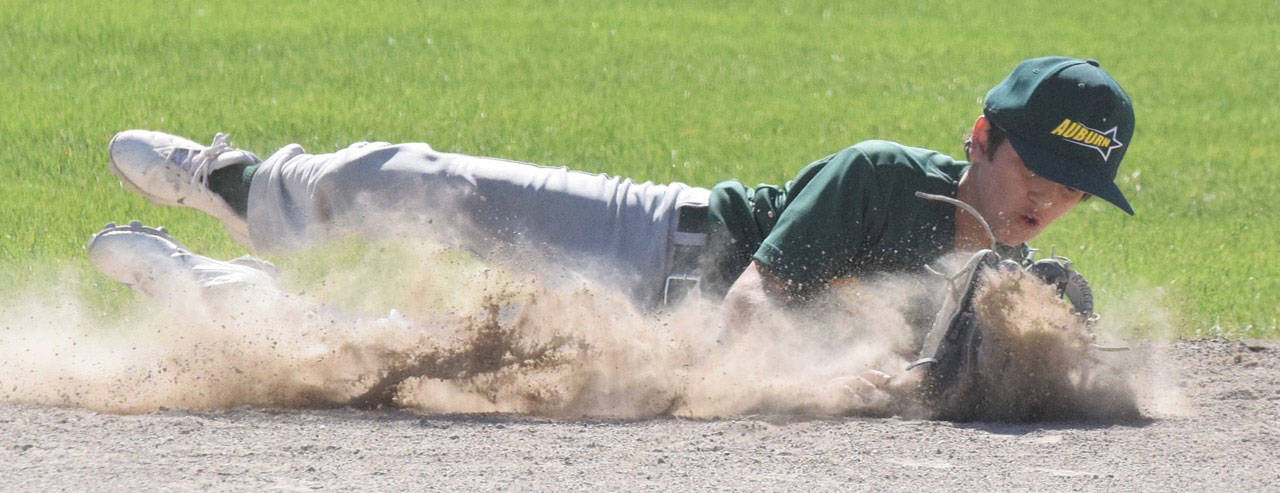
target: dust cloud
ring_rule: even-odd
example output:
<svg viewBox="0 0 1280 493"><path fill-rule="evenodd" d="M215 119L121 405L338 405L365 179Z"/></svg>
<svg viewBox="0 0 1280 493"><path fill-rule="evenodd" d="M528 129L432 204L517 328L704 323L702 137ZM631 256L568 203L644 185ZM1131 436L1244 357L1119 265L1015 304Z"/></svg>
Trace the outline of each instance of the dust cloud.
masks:
<svg viewBox="0 0 1280 493"><path fill-rule="evenodd" d="M624 295L577 275L536 276L460 258L448 248L369 247L344 267L309 276L286 273L281 284L207 290L192 283L171 286L157 297L139 296L113 317L94 313L67 287L64 292L7 300L0 307L0 401L84 407L111 413L143 413L166 409L213 410L241 407L402 407L428 413L503 412L563 418L591 417L638 418L668 415L698 417L757 415L946 417L951 410L928 408L915 396L919 375L905 371L923 334L911 328L932 316L929 299L937 299L937 281L912 277L876 279L841 287L808 309L778 317L775 326L747 333L724 330L716 304L699 298L657 313L639 312ZM993 279L982 295L982 318L989 322L981 374L986 407L965 413L963 420L1119 419L1135 415L1141 402L1132 387L1144 378L1139 367L1119 369L1091 355L1088 335L1062 302L1029 278ZM389 252L419 259L411 266L393 270L375 257Z"/></svg>

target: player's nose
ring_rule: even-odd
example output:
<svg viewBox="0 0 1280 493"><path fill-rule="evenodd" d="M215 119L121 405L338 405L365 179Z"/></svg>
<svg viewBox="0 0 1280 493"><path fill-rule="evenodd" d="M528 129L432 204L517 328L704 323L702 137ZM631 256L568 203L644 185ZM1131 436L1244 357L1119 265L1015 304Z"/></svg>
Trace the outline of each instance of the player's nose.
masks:
<svg viewBox="0 0 1280 493"><path fill-rule="evenodd" d="M1054 204L1066 200L1070 194L1070 189L1054 181L1038 176L1032 176L1028 184L1028 197L1037 207L1044 208L1050 207Z"/></svg>

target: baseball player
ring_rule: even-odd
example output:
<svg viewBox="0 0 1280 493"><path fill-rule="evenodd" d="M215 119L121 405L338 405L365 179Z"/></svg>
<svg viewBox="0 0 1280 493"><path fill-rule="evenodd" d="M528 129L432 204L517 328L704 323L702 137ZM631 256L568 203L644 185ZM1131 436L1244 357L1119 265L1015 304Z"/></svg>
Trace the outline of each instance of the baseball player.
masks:
<svg viewBox="0 0 1280 493"><path fill-rule="evenodd" d="M594 273L621 287L643 307L659 307L692 290L724 300L726 323L735 330L749 330L754 320L783 306L806 301L835 281L880 272L913 271L951 251L974 251L989 244L982 221L945 202L921 199L917 191L960 200L977 209L1008 256L1026 254L1026 243L1087 196L1098 196L1132 215L1131 207L1113 181L1135 130L1130 97L1096 61L1044 56L1022 62L990 92L965 144L967 163L937 152L884 141L864 141L807 165L786 185L750 187L731 179L708 189L681 184L638 183L625 178L438 151L425 144L359 143L330 154L310 154L294 143L265 158L229 146L222 133L208 146L165 133L135 130L118 133L110 144L111 169L126 186L156 203L194 207L219 219L235 237L260 252L302 248L342 232L369 230L369 225L388 220L425 222L445 219L467 227L473 248L503 243L550 253L567 266L604 265ZM221 262L191 253L162 231L133 223L106 227L92 238L88 251L95 264L112 277L147 290L149 281L163 275L187 275L208 286L269 281L258 262Z"/></svg>

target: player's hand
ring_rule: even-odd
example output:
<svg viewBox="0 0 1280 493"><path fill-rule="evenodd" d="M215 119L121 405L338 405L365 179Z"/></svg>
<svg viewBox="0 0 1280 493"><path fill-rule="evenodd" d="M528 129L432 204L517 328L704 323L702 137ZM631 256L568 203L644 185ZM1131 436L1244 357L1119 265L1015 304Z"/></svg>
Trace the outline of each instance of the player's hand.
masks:
<svg viewBox="0 0 1280 493"><path fill-rule="evenodd" d="M859 374L836 378L832 383L835 391L843 397L851 399L860 404L866 404L888 397L885 390L892 377L888 374L875 370L866 370Z"/></svg>

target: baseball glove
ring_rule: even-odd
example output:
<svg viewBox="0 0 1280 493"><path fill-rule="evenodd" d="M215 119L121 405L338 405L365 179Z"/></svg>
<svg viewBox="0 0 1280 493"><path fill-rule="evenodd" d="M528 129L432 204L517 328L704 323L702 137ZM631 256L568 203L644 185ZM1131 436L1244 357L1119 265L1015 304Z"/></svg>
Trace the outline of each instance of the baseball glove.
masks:
<svg viewBox="0 0 1280 493"><path fill-rule="evenodd" d="M919 357L908 369L920 367L924 371L921 389L924 402L944 419L963 419L981 406L983 396L978 384L978 357L983 338L983 329L975 313L974 299L988 269L1023 270L1055 288L1058 295L1070 303L1076 316L1088 325L1095 319L1091 289L1082 275L1072 269L1069 260L1059 257L1032 262L1003 259L992 250L981 250L973 255L957 273L947 277L947 294L923 342Z"/></svg>

